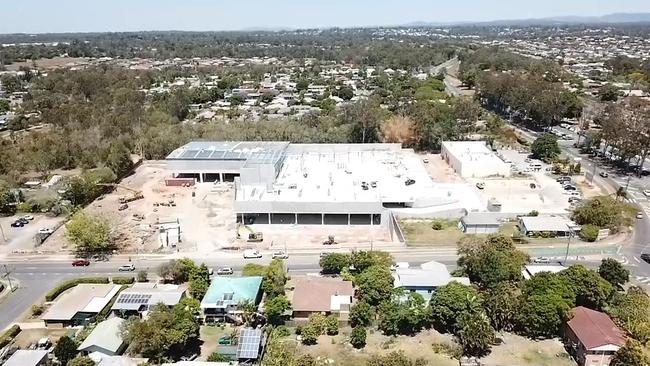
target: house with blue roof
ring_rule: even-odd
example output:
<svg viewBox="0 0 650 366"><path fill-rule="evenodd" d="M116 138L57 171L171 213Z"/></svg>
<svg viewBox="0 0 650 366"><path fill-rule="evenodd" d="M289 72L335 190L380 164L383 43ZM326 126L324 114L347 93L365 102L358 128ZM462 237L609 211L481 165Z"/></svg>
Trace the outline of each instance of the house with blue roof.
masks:
<svg viewBox="0 0 650 366"><path fill-rule="evenodd" d="M261 288L263 278L259 276L253 276L249 277L216 277L211 283L201 303L201 308L203 312L206 322L231 319L235 320L238 313L240 313L239 304L243 302L251 302L257 305L260 303L263 292Z"/></svg>

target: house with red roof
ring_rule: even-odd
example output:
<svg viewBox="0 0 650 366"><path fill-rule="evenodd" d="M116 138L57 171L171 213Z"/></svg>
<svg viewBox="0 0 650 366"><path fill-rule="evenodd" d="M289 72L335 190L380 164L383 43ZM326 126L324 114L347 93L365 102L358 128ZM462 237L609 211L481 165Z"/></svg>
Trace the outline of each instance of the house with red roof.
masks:
<svg viewBox="0 0 650 366"><path fill-rule="evenodd" d="M583 307L576 307L571 310L572 318L567 322L565 330L565 344L568 350L576 360L580 366L609 366L611 360L614 355L625 343L625 335L623 331L615 325L609 316L601 312L596 311Z"/></svg>

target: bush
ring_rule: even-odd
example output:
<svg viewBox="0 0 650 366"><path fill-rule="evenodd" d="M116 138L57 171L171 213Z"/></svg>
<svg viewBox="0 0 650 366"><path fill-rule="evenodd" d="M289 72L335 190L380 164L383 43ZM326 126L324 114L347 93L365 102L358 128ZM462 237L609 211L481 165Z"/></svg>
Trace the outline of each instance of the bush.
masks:
<svg viewBox="0 0 650 366"><path fill-rule="evenodd" d="M301 334L301 340L302 344L307 345L313 345L317 343L317 340L321 333L317 327L312 324L305 325L307 326L302 327Z"/></svg>
<svg viewBox="0 0 650 366"><path fill-rule="evenodd" d="M40 304L34 304L33 306L32 304L31 310L32 316L40 316L44 311L44 306Z"/></svg>
<svg viewBox="0 0 650 366"><path fill-rule="evenodd" d="M356 326L358 327L354 327L351 333L350 340L351 345L355 348L359 349L365 347L366 343L366 336L367 338L366 328L361 326Z"/></svg>
<svg viewBox="0 0 650 366"><path fill-rule="evenodd" d="M531 212L526 215L530 217L535 217L539 216L539 212L536 210L532 210Z"/></svg>
<svg viewBox="0 0 650 366"><path fill-rule="evenodd" d="M290 329L286 326L282 325L284 326L279 326L275 329L274 334L275 336L282 337L286 337L291 335Z"/></svg>
<svg viewBox="0 0 650 366"><path fill-rule="evenodd" d="M112 282L117 285L123 285L132 284L135 282L135 278L133 277L124 276L122 277L112 277Z"/></svg>
<svg viewBox="0 0 650 366"><path fill-rule="evenodd" d="M590 242L594 242L597 240L599 232L599 228L594 225L588 224L582 226L580 232L580 238L585 241Z"/></svg>
<svg viewBox="0 0 650 366"><path fill-rule="evenodd" d="M97 318L100 319L106 319L110 313L111 310L113 305L116 301L118 297L119 294L124 290L130 286L124 283L114 297L111 300L99 313Z"/></svg>
<svg viewBox="0 0 650 366"><path fill-rule="evenodd" d="M339 321L337 316L335 315L331 315L326 318L325 325L325 331L327 335L333 336L338 334L339 332Z"/></svg>
<svg viewBox="0 0 650 366"><path fill-rule="evenodd" d="M232 361L232 358L229 356L221 354L217 352L213 352L208 358L207 361L210 362L227 362Z"/></svg>
<svg viewBox="0 0 650 366"><path fill-rule="evenodd" d="M148 272L144 270L140 270L137 275L137 281L140 282L147 282L148 280Z"/></svg>
<svg viewBox="0 0 650 366"><path fill-rule="evenodd" d="M436 220L432 222L431 228L436 231L443 230L445 225L444 224L441 220Z"/></svg>
<svg viewBox="0 0 650 366"><path fill-rule="evenodd" d="M80 284L108 284L109 282L108 277L88 277L84 278L79 278L70 280L63 282L53 289L48 292L45 297L46 301L52 301L58 297L62 293L67 290Z"/></svg>
<svg viewBox="0 0 650 366"><path fill-rule="evenodd" d="M454 344L444 343L433 343L432 348L435 354L442 354L450 357L455 359L459 359L462 355L463 351L460 347Z"/></svg>
<svg viewBox="0 0 650 366"><path fill-rule="evenodd" d="M2 348L9 344L21 331L21 328L17 325L13 325L13 326L3 333L0 337L0 348Z"/></svg>

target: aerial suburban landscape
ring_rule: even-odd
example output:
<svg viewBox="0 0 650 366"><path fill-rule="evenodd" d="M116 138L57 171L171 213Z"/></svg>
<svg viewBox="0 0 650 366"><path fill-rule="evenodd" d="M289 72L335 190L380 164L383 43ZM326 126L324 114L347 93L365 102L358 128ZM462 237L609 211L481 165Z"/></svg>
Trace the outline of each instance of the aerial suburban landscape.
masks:
<svg viewBox="0 0 650 366"><path fill-rule="evenodd" d="M5 21L0 26L0 366L242 366L650 366L650 3L634 0L621 4L587 0L549 1L545 4L468 0L445 4L415 0L393 2L257 0L217 4L201 0L181 2L103 2L28 0L1 6Z"/></svg>

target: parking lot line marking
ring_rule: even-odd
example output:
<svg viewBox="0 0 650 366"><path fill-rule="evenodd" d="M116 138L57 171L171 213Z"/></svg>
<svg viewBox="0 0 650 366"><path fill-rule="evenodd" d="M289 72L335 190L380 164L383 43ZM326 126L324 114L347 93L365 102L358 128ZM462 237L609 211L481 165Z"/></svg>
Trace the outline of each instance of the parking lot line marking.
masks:
<svg viewBox="0 0 650 366"><path fill-rule="evenodd" d="M633 257L636 262L639 263L640 263L640 260L635 256Z"/></svg>

